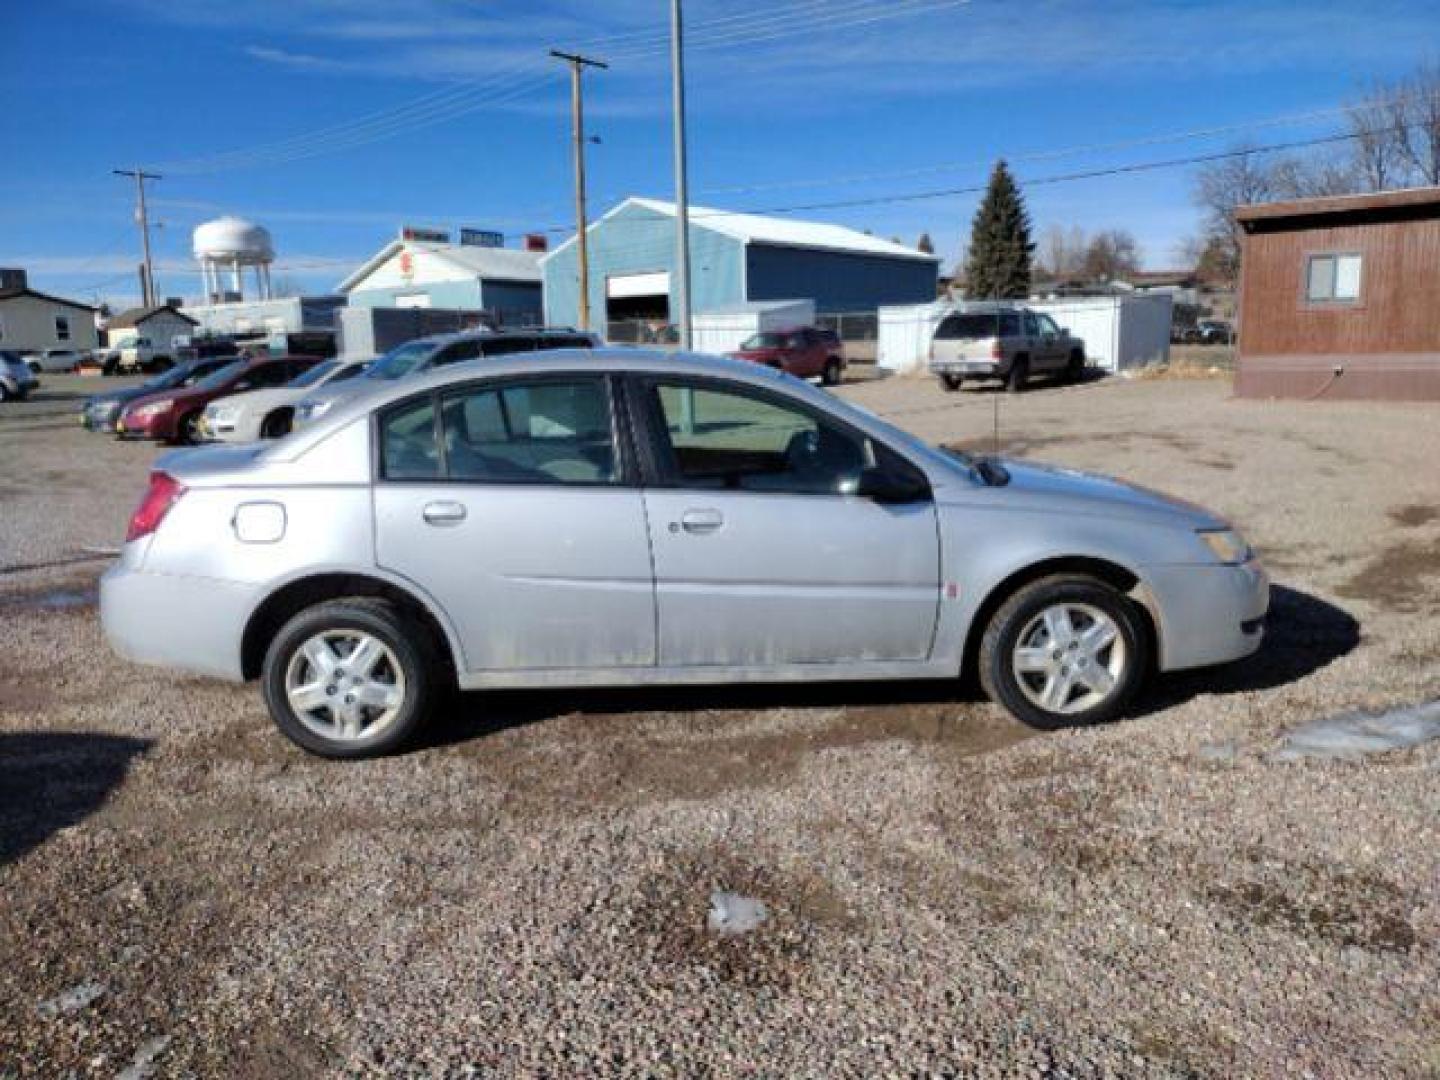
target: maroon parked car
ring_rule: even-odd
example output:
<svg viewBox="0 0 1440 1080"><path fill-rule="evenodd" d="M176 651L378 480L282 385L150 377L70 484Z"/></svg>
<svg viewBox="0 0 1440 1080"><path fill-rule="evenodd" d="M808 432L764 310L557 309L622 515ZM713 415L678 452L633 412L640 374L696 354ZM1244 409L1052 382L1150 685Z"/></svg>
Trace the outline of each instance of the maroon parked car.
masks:
<svg viewBox="0 0 1440 1080"><path fill-rule="evenodd" d="M801 378L819 377L824 386L840 383L845 364L840 340L834 331L810 327L796 327L785 329L759 332L744 342L736 352L729 354L734 358L775 367Z"/></svg>
<svg viewBox="0 0 1440 1080"><path fill-rule="evenodd" d="M201 438L199 426L205 406L215 399L254 390L281 386L321 361L319 357L238 357L192 386L150 394L129 402L116 421L117 435L193 444Z"/></svg>

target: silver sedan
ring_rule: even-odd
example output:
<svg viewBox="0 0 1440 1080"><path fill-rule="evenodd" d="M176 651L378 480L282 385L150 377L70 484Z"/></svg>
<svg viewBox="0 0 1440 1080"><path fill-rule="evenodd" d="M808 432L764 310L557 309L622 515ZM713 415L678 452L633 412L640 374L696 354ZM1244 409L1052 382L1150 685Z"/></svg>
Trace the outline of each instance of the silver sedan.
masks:
<svg viewBox="0 0 1440 1080"><path fill-rule="evenodd" d="M311 427L269 445L183 450L160 459L119 561L102 580L102 620L112 646L134 660L237 680L258 680L278 728L308 751L339 758L382 754L410 739L443 689L956 677L973 666L990 696L1026 723L1048 728L1121 716L1147 674L1233 661L1259 648L1268 601L1268 579L1243 539L1212 513L1118 481L1018 461L977 458L934 448L823 391L766 368L695 356L576 349L459 364L338 406Z"/></svg>

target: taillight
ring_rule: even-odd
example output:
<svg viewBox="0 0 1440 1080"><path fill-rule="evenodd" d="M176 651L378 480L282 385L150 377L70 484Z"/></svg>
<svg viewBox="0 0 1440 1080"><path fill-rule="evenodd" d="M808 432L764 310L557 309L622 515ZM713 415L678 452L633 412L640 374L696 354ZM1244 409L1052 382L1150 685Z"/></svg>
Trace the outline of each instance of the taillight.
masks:
<svg viewBox="0 0 1440 1080"><path fill-rule="evenodd" d="M996 360L1003 360L1003 349L1002 344L999 340L995 340L991 347L991 357Z"/></svg>
<svg viewBox="0 0 1440 1080"><path fill-rule="evenodd" d="M126 537L127 542L133 541L155 532L168 512L184 493L186 488L168 473L154 471L150 476L149 488L130 521Z"/></svg>

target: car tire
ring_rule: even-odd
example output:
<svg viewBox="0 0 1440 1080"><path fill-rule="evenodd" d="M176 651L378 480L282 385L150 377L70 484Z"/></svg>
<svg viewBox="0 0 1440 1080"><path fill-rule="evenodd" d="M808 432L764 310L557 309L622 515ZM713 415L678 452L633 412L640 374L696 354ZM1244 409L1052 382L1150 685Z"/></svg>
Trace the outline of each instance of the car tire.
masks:
<svg viewBox="0 0 1440 1080"><path fill-rule="evenodd" d="M1001 605L987 624L978 653L979 678L986 695L1029 727L1045 730L1102 723L1120 716L1142 683L1150 664L1150 640L1146 618L1137 603L1108 584L1087 575L1068 574L1045 577L1021 587Z"/></svg>
<svg viewBox="0 0 1440 1080"><path fill-rule="evenodd" d="M1029 360L1025 357L1017 357L1012 362L1006 380L1006 388L1009 392L1016 393L1023 391L1028 380L1029 368Z"/></svg>
<svg viewBox="0 0 1440 1080"><path fill-rule="evenodd" d="M1072 383L1078 383L1084 380L1086 364L1083 350L1076 349L1071 352L1068 362L1066 372L1067 379Z"/></svg>
<svg viewBox="0 0 1440 1080"><path fill-rule="evenodd" d="M40 363L32 361L27 361L27 366L32 374L39 376L42 372L42 367Z"/></svg>
<svg viewBox="0 0 1440 1080"><path fill-rule="evenodd" d="M293 419L293 410L287 409L277 409L266 416L260 425L259 434L262 439L276 439L287 435L291 430Z"/></svg>
<svg viewBox="0 0 1440 1080"><path fill-rule="evenodd" d="M0 383L0 403L6 402L10 400L12 395L9 389L2 383Z"/></svg>
<svg viewBox="0 0 1440 1080"><path fill-rule="evenodd" d="M390 602L367 598L350 598L324 602L302 610L281 627L267 650L262 672L262 692L275 724L285 736L309 752L332 759L361 759L391 753L417 735L439 686L439 666L429 631L406 617ZM388 690L399 699L393 706L347 703L343 679L361 678L343 667L362 645L378 656L359 685L374 694ZM337 661L335 683L323 685L306 650L317 651L316 641L329 649L329 657ZM301 714L306 697L323 695L313 708ZM352 641L349 653L339 651Z"/></svg>
<svg viewBox="0 0 1440 1080"><path fill-rule="evenodd" d="M955 392L960 390L963 385L963 377L955 375L943 374L937 377L943 389L947 392Z"/></svg>
<svg viewBox="0 0 1440 1080"><path fill-rule="evenodd" d="M190 446L197 445L200 441L200 433L199 426L201 418L201 412L197 410L183 416L176 424L175 435L175 441L181 445Z"/></svg>
<svg viewBox="0 0 1440 1080"><path fill-rule="evenodd" d="M841 381L842 366L839 360L832 357L825 362L821 375L821 383L825 386L837 386Z"/></svg>

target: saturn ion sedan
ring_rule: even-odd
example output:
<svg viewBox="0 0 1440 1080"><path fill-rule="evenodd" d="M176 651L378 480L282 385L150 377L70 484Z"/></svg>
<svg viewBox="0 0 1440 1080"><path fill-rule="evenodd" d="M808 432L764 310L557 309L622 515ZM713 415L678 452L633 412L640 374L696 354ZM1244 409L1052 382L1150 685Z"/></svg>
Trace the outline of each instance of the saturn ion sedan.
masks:
<svg viewBox="0 0 1440 1080"><path fill-rule="evenodd" d="M344 759L385 753L409 740L448 689L953 678L975 669L987 694L1024 722L1047 729L1120 716L1147 674L1237 660L1260 646L1268 603L1268 579L1244 540L1213 513L1116 480L1012 460L973 457L932 447L870 414L774 369L719 359L628 350L563 350L454 365L337 406L310 427L273 443L179 451L161 458L101 593L103 625L112 647L133 660L239 681L257 679L278 728L307 751Z"/></svg>

